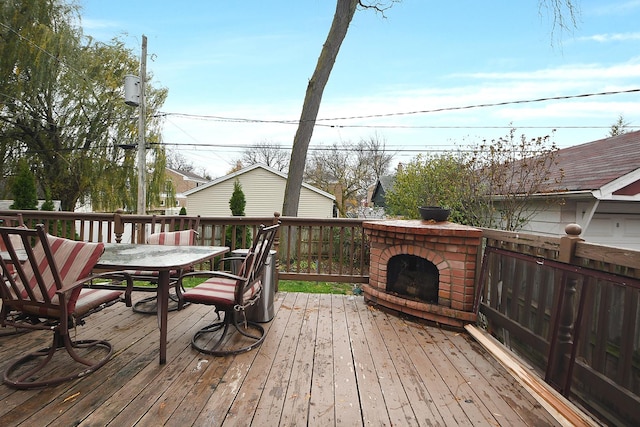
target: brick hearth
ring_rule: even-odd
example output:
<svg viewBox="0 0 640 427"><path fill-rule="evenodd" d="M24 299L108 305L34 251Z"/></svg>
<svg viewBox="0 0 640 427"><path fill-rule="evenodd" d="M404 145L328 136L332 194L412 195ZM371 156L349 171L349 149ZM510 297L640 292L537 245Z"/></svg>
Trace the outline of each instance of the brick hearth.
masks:
<svg viewBox="0 0 640 427"><path fill-rule="evenodd" d="M385 221L367 221L362 224L371 242L370 257L370 282L363 285L365 300L370 303L383 306L392 310L447 325L460 327L477 319L473 309L475 293L475 276L478 250L481 240L482 230L449 222L436 222L413 220L387 220ZM386 292L388 262L394 256L404 254L418 256L431 262L439 269L438 304L429 303Z"/></svg>

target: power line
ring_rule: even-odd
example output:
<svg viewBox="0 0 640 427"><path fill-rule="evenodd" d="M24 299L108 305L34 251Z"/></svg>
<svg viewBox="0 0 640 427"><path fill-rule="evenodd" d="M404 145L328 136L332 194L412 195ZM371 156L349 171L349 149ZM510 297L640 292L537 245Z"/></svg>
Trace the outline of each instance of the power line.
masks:
<svg viewBox="0 0 640 427"><path fill-rule="evenodd" d="M470 109L521 104L541 102L556 100L561 100L601 96L606 96L620 94L640 92L640 88L616 91L611 91L573 95L537 98L538 99L507 101L492 103L472 104L472 105L452 107L446 107L427 110L422 110L407 112L401 112L370 115L354 116L337 118L317 119L322 121L337 120L347 120L369 118L376 118L396 116L422 114Z"/></svg>
<svg viewBox="0 0 640 427"><path fill-rule="evenodd" d="M317 118L316 122L321 121L325 122L330 121L337 121L388 117L412 115L482 108L533 103L560 100L574 99L590 97L635 93L640 92L640 88L623 90L599 92L571 95L567 95L523 100L505 101L493 103L484 103L461 106L445 107L425 110L385 113L366 115L328 118ZM299 120L273 120L233 117L228 117L213 115L196 114L163 112L159 112L158 116L170 116L235 123L263 123L296 125L302 122ZM319 126L336 127L344 128L349 127L371 127L366 125L335 125L320 123L315 124ZM486 128L484 127L468 127L471 128ZM406 126L406 128L412 128L415 126ZM431 128L431 126L423 126L426 128ZM488 128L497 128L495 127L485 127Z"/></svg>
<svg viewBox="0 0 640 427"><path fill-rule="evenodd" d="M473 109L551 101L634 93L640 92L640 88L615 91L608 91L530 99L476 104L403 112L381 113L377 114L316 119L316 126L336 128L370 128L393 129L502 129L511 127L493 126L434 126L382 125L341 125L318 123L317 122L339 121L348 120L391 117ZM300 120L273 120L193 114L184 113L158 112L155 117L170 116L235 123L250 123L299 125ZM5 23L0 22L0 25L57 62L71 70L88 83L88 78L83 72L73 67L61 58L46 50ZM555 126L547 127L543 126L533 127L518 126L518 128L531 129L546 128L589 129L609 128L610 126L605 127L593 126Z"/></svg>

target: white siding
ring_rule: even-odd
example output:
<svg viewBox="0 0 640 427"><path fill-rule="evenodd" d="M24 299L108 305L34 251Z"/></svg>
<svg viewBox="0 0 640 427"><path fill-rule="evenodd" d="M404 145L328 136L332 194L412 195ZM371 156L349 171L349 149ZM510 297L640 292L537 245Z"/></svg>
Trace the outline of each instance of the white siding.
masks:
<svg viewBox="0 0 640 427"><path fill-rule="evenodd" d="M583 230L581 237L587 242L632 249L640 249L640 210L636 206L637 202L613 202L601 201L598 206L592 218L588 215L593 206L595 200L586 198L585 201L579 200L566 200L564 204L552 203L545 206L545 210L538 211L527 225L523 227L522 231L547 235L558 236L564 235L566 225L573 223L579 224Z"/></svg>
<svg viewBox="0 0 640 427"><path fill-rule="evenodd" d="M633 249L640 249L640 209L636 206L638 202L614 202L602 201L582 237L589 242L618 247Z"/></svg>
<svg viewBox="0 0 640 427"><path fill-rule="evenodd" d="M522 231L533 232L555 236L564 234L564 227L569 223L575 222L575 208L572 210L574 219L563 223L562 218L567 216L565 207L555 203L549 203L543 202L538 204L536 211L528 223L522 229Z"/></svg>
<svg viewBox="0 0 640 427"><path fill-rule="evenodd" d="M564 234L564 228L567 224L575 222L575 204L562 204L557 200L543 201L531 200L529 203L530 209L526 209L522 212L522 216L530 219L522 228L521 231L556 236ZM497 201L495 205L500 205Z"/></svg>
<svg viewBox="0 0 640 427"><path fill-rule="evenodd" d="M237 178L241 185L246 201L245 216L271 216L276 212L282 212L286 182L285 178L266 169L258 167L238 175ZM233 192L235 178L230 178L191 194L187 198L187 213L191 215L212 216L231 216L229 201ZM301 193L298 216L310 218L327 218L333 215L333 200L323 195L303 187Z"/></svg>

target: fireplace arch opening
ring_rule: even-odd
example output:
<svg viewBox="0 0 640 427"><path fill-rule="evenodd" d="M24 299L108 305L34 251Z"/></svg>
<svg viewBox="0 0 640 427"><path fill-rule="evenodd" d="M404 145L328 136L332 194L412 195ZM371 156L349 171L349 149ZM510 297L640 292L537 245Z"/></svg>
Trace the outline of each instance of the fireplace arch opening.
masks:
<svg viewBox="0 0 640 427"><path fill-rule="evenodd" d="M387 278L386 291L392 293L409 298L424 302L438 304L439 279L439 271L436 265L424 258L415 255L401 254L390 258L387 265Z"/></svg>

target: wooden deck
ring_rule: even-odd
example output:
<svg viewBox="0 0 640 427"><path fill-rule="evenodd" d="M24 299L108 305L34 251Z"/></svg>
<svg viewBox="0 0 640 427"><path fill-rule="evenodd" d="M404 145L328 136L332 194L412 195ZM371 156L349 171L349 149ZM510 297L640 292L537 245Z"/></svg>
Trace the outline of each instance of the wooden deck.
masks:
<svg viewBox="0 0 640 427"><path fill-rule="evenodd" d="M193 333L212 319L210 307L192 305L181 311L170 313L167 365L158 365L158 331L155 317L134 313L122 304L117 304L89 317L85 326L78 328L78 338L106 338L116 347L116 353L104 367L84 379L41 390L17 391L0 384L0 426L155 426L159 425L182 426L253 425L257 426L358 425L408 426L461 425L541 426L558 424L516 380L465 332L453 332L403 319L366 305L362 297L289 293L276 295L276 318L267 325L267 338L259 349L233 357L215 358L201 355L189 347ZM39 331L26 334L0 338L0 369L21 352L48 344L48 336Z"/></svg>

